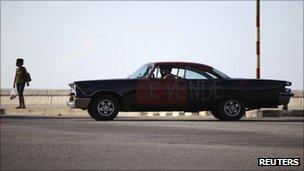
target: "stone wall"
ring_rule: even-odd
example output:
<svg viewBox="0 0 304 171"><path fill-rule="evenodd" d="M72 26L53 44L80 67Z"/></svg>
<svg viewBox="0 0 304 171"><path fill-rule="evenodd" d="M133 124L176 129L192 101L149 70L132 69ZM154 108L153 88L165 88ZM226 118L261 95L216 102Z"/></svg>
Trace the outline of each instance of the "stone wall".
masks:
<svg viewBox="0 0 304 171"><path fill-rule="evenodd" d="M69 90L67 89L25 89L24 95L26 96L26 104L45 105L65 105L69 98ZM288 106L291 108L303 109L304 108L304 104L303 91L302 91L296 90L298 91L292 91L296 94L293 98L292 97ZM13 100L10 100L9 98L11 90L12 89L1 89L1 99L0 103L3 105L8 105L12 104L13 105L18 104L18 102L17 98Z"/></svg>
<svg viewBox="0 0 304 171"><path fill-rule="evenodd" d="M56 104L54 105L62 104L66 104L69 98L69 90L59 89L25 89L24 95L26 99L26 104L38 104L49 105ZM11 90L12 89L1 89L1 104L5 105L12 104L19 104L18 100L16 99L10 100L9 98Z"/></svg>

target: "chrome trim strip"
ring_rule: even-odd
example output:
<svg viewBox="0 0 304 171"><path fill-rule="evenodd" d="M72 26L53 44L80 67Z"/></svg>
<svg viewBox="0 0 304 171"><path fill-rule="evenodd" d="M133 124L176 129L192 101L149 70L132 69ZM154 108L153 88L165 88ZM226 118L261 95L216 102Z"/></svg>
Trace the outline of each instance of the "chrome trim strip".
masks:
<svg viewBox="0 0 304 171"><path fill-rule="evenodd" d="M117 93L118 94L124 99L123 93L122 95L120 92L119 92L109 89L99 89L101 90L97 90L91 94L89 95L92 96L97 93L99 92L103 92L103 91Z"/></svg>

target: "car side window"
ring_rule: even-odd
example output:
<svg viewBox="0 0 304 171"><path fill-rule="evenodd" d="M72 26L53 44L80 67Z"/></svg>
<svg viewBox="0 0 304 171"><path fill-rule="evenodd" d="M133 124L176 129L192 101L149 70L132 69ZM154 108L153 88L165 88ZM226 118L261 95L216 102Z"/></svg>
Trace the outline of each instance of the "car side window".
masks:
<svg viewBox="0 0 304 171"><path fill-rule="evenodd" d="M177 76L178 70L178 68L172 68L171 74L175 75L176 76Z"/></svg>
<svg viewBox="0 0 304 171"><path fill-rule="evenodd" d="M178 75L176 75L180 78L184 79L185 75L185 69L179 69L178 71Z"/></svg>
<svg viewBox="0 0 304 171"><path fill-rule="evenodd" d="M201 74L195 71L187 69L185 75L185 79L208 79L208 78Z"/></svg>
<svg viewBox="0 0 304 171"><path fill-rule="evenodd" d="M185 69L181 68L172 68L171 73L172 75L176 77L176 79L184 79L185 75ZM164 79L162 78L161 69L159 67L156 67L150 77L156 79Z"/></svg>
<svg viewBox="0 0 304 171"><path fill-rule="evenodd" d="M162 76L161 77L160 68L158 67L154 69L153 73L152 73L152 75L151 75L153 78L156 78L156 79L161 79ZM152 75L153 75L153 76Z"/></svg>

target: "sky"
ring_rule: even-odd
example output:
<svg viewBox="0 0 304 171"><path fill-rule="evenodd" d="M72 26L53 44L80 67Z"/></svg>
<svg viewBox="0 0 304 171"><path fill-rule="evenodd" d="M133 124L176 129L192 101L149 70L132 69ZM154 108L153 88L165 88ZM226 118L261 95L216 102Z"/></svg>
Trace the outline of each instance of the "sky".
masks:
<svg viewBox="0 0 304 171"><path fill-rule="evenodd" d="M79 80L125 78L142 65L148 62L161 61L183 61L207 64L235 78L256 78L256 28L255 23L256 7L255 1L169 1L165 2L155 1L98 1L73 1L38 1L1 1L1 88L11 88L13 84L16 58L21 57L25 60L25 66L32 77L31 88L69 88L68 83ZM261 79L275 79L292 81L292 89L303 89L303 1L261 1Z"/></svg>

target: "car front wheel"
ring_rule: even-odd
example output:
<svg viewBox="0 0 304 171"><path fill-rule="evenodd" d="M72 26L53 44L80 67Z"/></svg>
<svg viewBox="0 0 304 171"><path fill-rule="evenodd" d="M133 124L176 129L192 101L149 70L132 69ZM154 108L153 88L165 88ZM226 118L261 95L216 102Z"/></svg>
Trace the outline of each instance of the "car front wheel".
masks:
<svg viewBox="0 0 304 171"><path fill-rule="evenodd" d="M245 108L244 102L242 100L238 99L230 98L232 99L226 99L221 101L219 105L218 116L217 118L221 120L234 121L240 120L244 115L246 111Z"/></svg>
<svg viewBox="0 0 304 171"><path fill-rule="evenodd" d="M118 115L119 109L119 104L116 98L112 96L108 95L104 95L106 96L99 96L93 99L89 107L88 111L91 117L95 119L96 120L113 120Z"/></svg>

